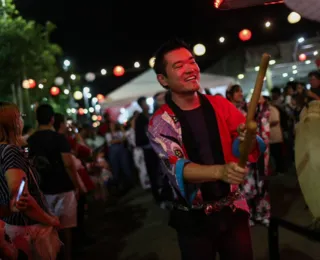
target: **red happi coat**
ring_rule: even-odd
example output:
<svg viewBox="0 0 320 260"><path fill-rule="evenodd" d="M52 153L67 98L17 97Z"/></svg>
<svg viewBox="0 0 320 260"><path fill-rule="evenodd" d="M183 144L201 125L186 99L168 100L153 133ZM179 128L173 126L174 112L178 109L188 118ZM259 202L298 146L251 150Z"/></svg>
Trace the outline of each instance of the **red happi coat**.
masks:
<svg viewBox="0 0 320 260"><path fill-rule="evenodd" d="M151 144L153 148L165 166L165 174L168 176L170 184L173 186L174 190L190 204L194 205L198 205L202 203L202 196L198 185L186 183L183 177L183 169L185 164L189 162L187 153L182 140L182 130L178 119L170 107L166 103L154 114L150 121L148 132ZM237 129L240 124L245 123L245 118L229 101L222 97L218 96L209 96L205 95L214 109L216 116L225 162L237 162L238 159L232 154L232 147L233 141L237 138L238 134ZM245 199L240 199L234 202L234 206L245 210L249 210ZM260 153L258 148L253 150L249 157L249 161L256 161ZM231 191L238 190L238 185L231 185Z"/></svg>

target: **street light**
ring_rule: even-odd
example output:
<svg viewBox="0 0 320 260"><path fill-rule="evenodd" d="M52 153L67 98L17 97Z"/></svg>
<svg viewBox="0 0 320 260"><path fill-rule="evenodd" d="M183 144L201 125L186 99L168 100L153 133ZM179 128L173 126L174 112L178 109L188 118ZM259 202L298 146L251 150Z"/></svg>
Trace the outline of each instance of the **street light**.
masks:
<svg viewBox="0 0 320 260"><path fill-rule="evenodd" d="M219 40L220 43L224 43L225 42L225 38L224 37L220 37Z"/></svg>
<svg viewBox="0 0 320 260"><path fill-rule="evenodd" d="M140 68L140 63L139 62L135 62L134 65L135 68Z"/></svg>
<svg viewBox="0 0 320 260"><path fill-rule="evenodd" d="M64 59L64 63L63 63L65 67L69 68L68 67L72 64L71 63L70 61L66 59L65 61Z"/></svg>

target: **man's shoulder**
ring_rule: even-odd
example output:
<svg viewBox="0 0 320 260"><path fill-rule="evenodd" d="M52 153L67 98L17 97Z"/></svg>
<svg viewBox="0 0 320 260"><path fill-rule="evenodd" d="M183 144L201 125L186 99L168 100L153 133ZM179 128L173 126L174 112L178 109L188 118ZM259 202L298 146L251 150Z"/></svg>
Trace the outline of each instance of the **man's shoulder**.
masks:
<svg viewBox="0 0 320 260"><path fill-rule="evenodd" d="M218 95L213 95L215 96L209 95L204 95L209 101L214 108L217 109L222 109L226 108L231 104L229 100L222 96Z"/></svg>
<svg viewBox="0 0 320 260"><path fill-rule="evenodd" d="M150 119L149 124L153 124L151 123L155 120L157 120L161 119L161 118L164 114L168 114L170 116L174 116L174 113L173 112L167 104L165 104L163 105L155 111L151 118Z"/></svg>

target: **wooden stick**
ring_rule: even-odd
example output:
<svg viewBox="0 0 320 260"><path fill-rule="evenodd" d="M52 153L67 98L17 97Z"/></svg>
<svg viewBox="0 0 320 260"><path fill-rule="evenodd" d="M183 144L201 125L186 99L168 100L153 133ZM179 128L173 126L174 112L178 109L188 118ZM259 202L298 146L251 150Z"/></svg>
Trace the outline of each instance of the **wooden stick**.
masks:
<svg viewBox="0 0 320 260"><path fill-rule="evenodd" d="M240 156L238 165L241 167L245 167L248 160L248 157L251 149L252 143L255 137L257 129L257 124L254 120L257 106L260 98L263 86L264 80L269 63L270 59L270 55L265 53L262 56L260 64L259 71L257 76L253 93L249 104L247 116L246 121L246 135L243 142L240 145Z"/></svg>

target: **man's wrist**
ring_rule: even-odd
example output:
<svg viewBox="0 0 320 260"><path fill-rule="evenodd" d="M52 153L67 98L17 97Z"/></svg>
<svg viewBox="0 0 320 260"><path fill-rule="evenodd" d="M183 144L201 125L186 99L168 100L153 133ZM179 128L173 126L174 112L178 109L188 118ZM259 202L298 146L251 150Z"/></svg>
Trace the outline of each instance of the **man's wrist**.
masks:
<svg viewBox="0 0 320 260"><path fill-rule="evenodd" d="M221 180L223 175L223 173L224 165L213 165L212 168L212 172L213 180Z"/></svg>

